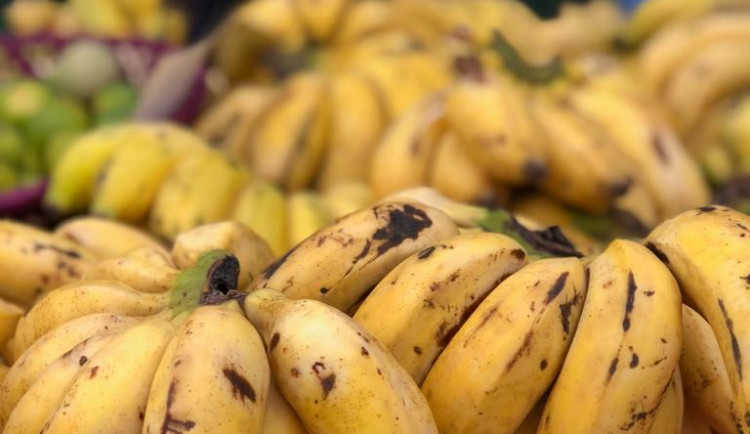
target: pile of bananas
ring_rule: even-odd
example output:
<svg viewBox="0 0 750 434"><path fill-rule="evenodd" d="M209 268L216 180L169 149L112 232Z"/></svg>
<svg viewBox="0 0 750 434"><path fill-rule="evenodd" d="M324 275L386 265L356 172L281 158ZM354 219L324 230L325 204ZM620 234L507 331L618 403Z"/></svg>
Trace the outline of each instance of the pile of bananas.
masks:
<svg viewBox="0 0 750 434"><path fill-rule="evenodd" d="M495 232L467 229L472 216L458 204L442 203L445 212L418 201L388 200L352 213L323 228L274 261L269 245L240 222L207 224L180 234L169 252L159 245L141 246L119 257L100 261L84 278L47 292L19 321L4 352L10 365L0 386L0 418L5 432L95 432L116 427L124 431L159 432L190 431L316 433L353 432L519 432L560 433L599 432L680 433L683 425L718 432L750 433L750 388L746 382L748 334L741 322L747 306L747 261L743 246L750 231L750 217L719 205L688 210L660 224L642 241L615 239L601 252L584 257L527 244L530 231L513 218Z"/></svg>

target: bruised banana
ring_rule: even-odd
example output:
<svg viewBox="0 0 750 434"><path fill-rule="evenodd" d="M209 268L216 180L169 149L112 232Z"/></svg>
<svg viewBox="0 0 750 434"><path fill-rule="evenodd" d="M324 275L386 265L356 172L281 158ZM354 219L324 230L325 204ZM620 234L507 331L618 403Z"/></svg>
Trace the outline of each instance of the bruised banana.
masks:
<svg viewBox="0 0 750 434"><path fill-rule="evenodd" d="M350 433L353 429L361 433L438 433L433 416L425 399L408 373L379 341L344 313L317 300L291 300L278 291L267 289L259 289L247 294L243 304L246 315L263 336L273 377L284 395L311 433ZM331 338L321 340L322 334Z"/></svg>
<svg viewBox="0 0 750 434"><path fill-rule="evenodd" d="M647 433L654 422L655 415L669 386L674 370L678 366L682 335L680 290L674 278L657 257L640 244L622 239L614 241L588 265L590 275L586 300L577 329L564 363L546 404L538 433L618 432L623 431Z"/></svg>
<svg viewBox="0 0 750 434"><path fill-rule="evenodd" d="M139 228L107 219L90 216L83 216L70 219L57 226L53 232L57 236L67 239L86 248L102 258L111 258L122 257L132 250L137 248L146 247L161 252L166 255L167 251L163 243Z"/></svg>
<svg viewBox="0 0 750 434"><path fill-rule="evenodd" d="M730 383L734 401L730 408L735 432L750 433L750 381L747 374L750 370L750 360L744 352L750 339L750 328L744 322L750 303L747 293L749 283L746 270L750 263L746 247L750 231L750 217L725 207L717 206L707 206L685 212L660 224L646 239L646 244L672 272L684 293L685 303L693 308L707 320L717 340Z"/></svg>
<svg viewBox="0 0 750 434"><path fill-rule="evenodd" d="M535 261L520 269L494 288L460 328L428 373L422 389L436 418L440 432L463 433L514 433L557 376L575 332L586 292L586 279L583 264L576 258L553 258Z"/></svg>
<svg viewBox="0 0 750 434"><path fill-rule="evenodd" d="M255 288L266 287L279 290L292 299L310 298L325 302L343 311L347 311L371 290L391 269L408 256L458 233L458 228L448 216L439 210L418 204L400 203L394 202L363 209L346 216L310 236L265 269Z"/></svg>

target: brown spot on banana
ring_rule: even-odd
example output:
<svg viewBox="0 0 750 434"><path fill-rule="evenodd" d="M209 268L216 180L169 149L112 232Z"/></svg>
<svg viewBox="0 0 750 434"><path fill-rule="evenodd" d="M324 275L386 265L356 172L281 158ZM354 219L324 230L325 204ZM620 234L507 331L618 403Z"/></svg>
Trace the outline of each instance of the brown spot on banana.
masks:
<svg viewBox="0 0 750 434"><path fill-rule="evenodd" d="M705 213L709 213L715 211L717 208L713 206L705 206L697 208L698 212L696 215L700 215Z"/></svg>
<svg viewBox="0 0 750 434"><path fill-rule="evenodd" d="M635 297L637 286L635 282L633 272L629 270L628 274L627 289L627 297L625 307L625 315L623 319L622 326L624 331L627 332L629 329L631 324L630 315L634 309Z"/></svg>
<svg viewBox="0 0 750 434"><path fill-rule="evenodd" d="M272 336L268 346L268 352L270 353L275 349L279 342L280 338L280 334L275 332Z"/></svg>
<svg viewBox="0 0 750 434"><path fill-rule="evenodd" d="M518 260L520 261L522 260L526 257L526 253L523 250L519 249L515 249L510 252L510 254Z"/></svg>
<svg viewBox="0 0 750 434"><path fill-rule="evenodd" d="M291 254L296 250L296 246L289 250L283 255L275 261L268 266L263 272L263 276L266 280L273 276L280 266L284 264Z"/></svg>
<svg viewBox="0 0 750 434"><path fill-rule="evenodd" d="M431 246L424 249L417 254L417 258L422 260L427 258L433 253L436 248L436 246Z"/></svg>
<svg viewBox="0 0 750 434"><path fill-rule="evenodd" d="M405 204L402 209L396 208L388 210L388 224L378 229L373 236L373 240L381 241L382 242L377 248L377 252L379 256L391 249L398 246L408 239L416 239L423 230L432 226L432 221L423 210L417 208L409 204Z"/></svg>
<svg viewBox="0 0 750 434"><path fill-rule="evenodd" d="M658 131L652 135L651 142L653 148L655 152L662 164L667 165L669 164L669 157L666 150L663 140L662 133Z"/></svg>
<svg viewBox="0 0 750 434"><path fill-rule="evenodd" d="M323 393L323 399L327 398L330 392L335 386L336 377L335 373L330 373L324 376L324 372L326 369L324 362L315 362L312 367L312 369L315 374L320 381Z"/></svg>
<svg viewBox="0 0 750 434"><path fill-rule="evenodd" d="M605 381L609 382L615 373L617 369L617 366L619 361L619 357L615 357L611 362L609 367L608 370L607 380Z"/></svg>
<svg viewBox="0 0 750 434"><path fill-rule="evenodd" d="M639 362L639 358L638 354L634 352L631 356L631 360L629 364L630 368L635 368L638 366Z"/></svg>
<svg viewBox="0 0 750 434"><path fill-rule="evenodd" d="M569 272L564 272L558 277L552 286L547 293L544 301L545 305L549 305L562 291L564 288Z"/></svg>
<svg viewBox="0 0 750 434"><path fill-rule="evenodd" d="M172 379L168 391L165 417L160 428L160 434L180 434L186 431L188 431L194 428L196 424L192 421L182 421L174 418L171 414L171 408L174 402L174 396L176 392L177 381Z"/></svg>
<svg viewBox="0 0 750 434"><path fill-rule="evenodd" d="M645 246L660 260L666 265L669 265L670 262L668 258L665 253L664 253L660 250L651 242L647 242Z"/></svg>
<svg viewBox="0 0 750 434"><path fill-rule="evenodd" d="M743 379L742 362L742 356L738 340L734 332L734 327L733 320L729 317L722 299L718 299L718 304L721 312L724 319L725 324L729 332L731 340L733 358L738 375L741 380Z"/></svg>
<svg viewBox="0 0 750 434"><path fill-rule="evenodd" d="M98 372L99 366L96 366L92 367L89 373L89 379L91 379L95 378Z"/></svg>
<svg viewBox="0 0 750 434"><path fill-rule="evenodd" d="M506 366L505 371L506 373L510 371L516 363L519 360L526 354L530 352L531 343L534 334L533 329L527 332L521 345Z"/></svg>
<svg viewBox="0 0 750 434"><path fill-rule="evenodd" d="M234 398L244 401L245 397L255 404L256 400L256 394L254 389L250 383L240 374L232 368L224 368L222 371L225 377L230 383L232 386L232 394Z"/></svg>

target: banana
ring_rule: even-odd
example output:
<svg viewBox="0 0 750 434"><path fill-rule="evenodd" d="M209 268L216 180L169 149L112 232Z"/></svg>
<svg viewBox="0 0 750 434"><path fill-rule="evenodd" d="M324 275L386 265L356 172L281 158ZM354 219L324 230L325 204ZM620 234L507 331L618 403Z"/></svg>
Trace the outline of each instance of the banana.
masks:
<svg viewBox="0 0 750 434"><path fill-rule="evenodd" d="M310 191L297 191L289 194L287 198L287 210L288 244L287 249L291 249L298 244L320 229L330 224L333 218L326 206L324 200L318 193Z"/></svg>
<svg viewBox="0 0 750 434"><path fill-rule="evenodd" d="M13 354L20 355L36 341L50 331L74 319L92 314L107 313L137 317L148 316L155 314L166 308L169 302L169 293L152 294L139 292L124 284L117 281L87 281L67 285L50 292L40 299L19 321L12 341L11 348Z"/></svg>
<svg viewBox="0 0 750 434"><path fill-rule="evenodd" d="M445 126L443 121L444 111L442 98L435 96L421 102L405 113L388 126L374 151L369 169L369 177L374 197L379 198L403 189L426 184L429 174L430 163L434 154L437 141Z"/></svg>
<svg viewBox="0 0 750 434"><path fill-rule="evenodd" d="M684 401L683 388L679 366L673 375L672 379L657 411L650 429L648 433L661 434L682 434L683 430L684 408Z"/></svg>
<svg viewBox="0 0 750 434"><path fill-rule="evenodd" d="M79 280L91 268L97 257L93 252L72 242L35 227L11 220L0 220L0 286L0 296L23 306L28 306L40 295L61 285Z"/></svg>
<svg viewBox="0 0 750 434"><path fill-rule="evenodd" d="M96 353L112 339L114 334L106 334L96 335L83 341L59 357L41 372L12 410L3 429L3 433L18 433L41 432L47 420L51 414L59 405L77 374L85 366L92 357Z"/></svg>
<svg viewBox="0 0 750 434"><path fill-rule="evenodd" d="M49 332L39 339L21 355L16 355L9 371L0 387L0 423L6 421L12 410L41 372L58 358L85 340L97 335L117 332L137 323L139 319L106 313L100 313L85 316L69 322Z"/></svg>
<svg viewBox="0 0 750 434"><path fill-rule="evenodd" d="M165 318L152 318L134 325L116 336L89 359L85 367L79 371L59 405L51 414L44 426L42 433L99 432L106 431L127 432L140 431L151 384L165 348L174 332L175 325Z"/></svg>
<svg viewBox="0 0 750 434"><path fill-rule="evenodd" d="M89 272L83 276L85 280L114 280L125 284L140 292L149 293L163 293L169 289L178 273L170 257L160 250L155 250L149 247L145 247L132 250L122 257L105 259L97 262Z"/></svg>
<svg viewBox="0 0 750 434"><path fill-rule="evenodd" d="M669 26L706 14L715 4L717 0L650 0L641 4L636 8L619 37L621 42L629 46L634 46L648 39L651 35L656 34L663 28L669 29Z"/></svg>
<svg viewBox="0 0 750 434"><path fill-rule="evenodd" d="M156 370L149 394L143 420L143 433L156 433L189 431L194 432L260 433L262 429L268 393L270 373L261 337L245 317L236 301L231 301L226 304L202 307L194 311L179 328L167 347Z"/></svg>
<svg viewBox="0 0 750 434"><path fill-rule="evenodd" d="M230 218L245 224L267 241L276 257L280 256L288 249L289 243L287 239L287 204L285 195L278 187L271 183L258 180L247 185L240 192Z"/></svg>
<svg viewBox="0 0 750 434"><path fill-rule="evenodd" d="M172 241L180 233L200 225L223 220L231 211L234 201L249 175L237 162L219 151L212 150L188 154L180 160L161 185L156 195L149 219L148 225L152 232Z"/></svg>
<svg viewBox="0 0 750 434"><path fill-rule="evenodd" d="M262 432L265 434L308 434L299 417L289 403L285 399L272 377L269 383L268 397L265 412L264 423Z"/></svg>
<svg viewBox="0 0 750 434"><path fill-rule="evenodd" d="M534 126L530 124L527 103L520 94L519 84L506 77L481 73L473 80L465 79L461 80L449 89L445 104L446 117L449 128L457 134L467 152L495 179L501 182L511 184L522 184L539 181L546 172L546 164L544 147L536 135ZM482 106L482 110L475 109Z"/></svg>
<svg viewBox="0 0 750 434"><path fill-rule="evenodd" d="M340 23L333 36L333 44L338 47L343 46L352 45L356 42L371 35L381 33L394 26L393 22L394 16L392 2L383 2L379 0L358 0L347 5L344 18Z"/></svg>
<svg viewBox="0 0 750 434"><path fill-rule="evenodd" d="M348 310L386 275L394 267L406 257L427 247L457 234L458 229L451 219L441 211L423 205L394 202L363 209L347 216L320 230L299 244L269 266L264 272L255 287L278 289L292 299L310 298L320 300L344 311Z"/></svg>
<svg viewBox="0 0 750 434"><path fill-rule="evenodd" d="M679 364L684 389L685 399L691 402L694 409L718 432L735 432L734 422L730 410L733 405L732 393L727 371L724 365L719 345L709 324L696 312L687 306L683 305L683 343L682 352Z"/></svg>
<svg viewBox="0 0 750 434"><path fill-rule="evenodd" d="M587 126L585 122L565 107L563 102L549 98L544 94L537 93L532 97L530 105L532 117L537 124L546 143L545 148L547 152L548 172L538 186L541 190L563 202L591 212L602 212L610 208L614 199L626 193L631 181L628 175L622 167L617 149L605 138L597 135Z"/></svg>
<svg viewBox="0 0 750 434"><path fill-rule="evenodd" d="M386 117L385 109L379 95L369 80L361 74L343 72L332 76L330 86L331 112L331 128L327 152L318 175L317 184L322 190L341 183L368 180L368 170L373 151L385 127Z"/></svg>
<svg viewBox="0 0 750 434"><path fill-rule="evenodd" d="M418 384L422 383L433 363L476 307L498 283L526 264L526 254L517 242L503 235L479 232L458 235L426 248L408 257L386 275L365 300L353 316L355 320L386 346Z"/></svg>
<svg viewBox="0 0 750 434"><path fill-rule="evenodd" d="M575 330L586 293L586 279L583 266L577 258L540 259L523 267L494 288L461 327L430 370L422 386L422 390L429 403L441 432L466 433L514 432L554 380L561 367Z"/></svg>
<svg viewBox="0 0 750 434"><path fill-rule="evenodd" d="M337 219L371 205L373 202L372 191L369 185L363 182L348 182L335 185L326 189L321 192L322 198L333 219Z"/></svg>
<svg viewBox="0 0 750 434"><path fill-rule="evenodd" d="M247 158L249 142L253 129L257 127L257 122L273 101L278 95L275 89L264 85L244 85L233 88L228 94L206 110L195 122L195 132L213 147L222 149L241 161Z"/></svg>
<svg viewBox="0 0 750 434"><path fill-rule="evenodd" d="M664 99L665 103L673 113L679 128L684 131L696 122L711 105L722 98L746 87L750 84L750 53L747 47L750 42L750 36L743 40L737 39L713 44L694 54L670 80L664 92Z"/></svg>
<svg viewBox="0 0 750 434"><path fill-rule="evenodd" d="M351 1L347 0L327 0L323 1L309 0L291 0L296 14L309 39L313 41L320 42L327 40L338 27L345 14L345 12Z"/></svg>
<svg viewBox="0 0 750 434"><path fill-rule="evenodd" d="M526 416L526 417L521 424L516 430L514 434L535 434L539 425L546 400L546 396L539 399L530 412Z"/></svg>
<svg viewBox="0 0 750 434"><path fill-rule="evenodd" d="M330 106L326 96L327 92L327 83L321 75L313 72L297 74L281 88L281 94L262 116L252 136L249 151L250 170L260 178L279 184L291 190L303 188L312 182L324 155L327 141L330 122Z"/></svg>
<svg viewBox="0 0 750 434"><path fill-rule="evenodd" d="M649 431L678 363L681 344L681 303L680 290L674 278L658 258L641 245L631 241L619 239L614 241L588 265L590 273L587 296L576 332L558 378L546 404L539 433L617 432L622 431L645 433Z"/></svg>
<svg viewBox="0 0 750 434"><path fill-rule="evenodd" d="M651 228L655 227L662 219L660 212L660 205L651 193L648 187L643 179L635 178L631 178L632 180L627 192L613 201L613 211L618 214L624 217L625 220L632 223L637 232L646 232Z"/></svg>
<svg viewBox="0 0 750 434"><path fill-rule="evenodd" d="M713 434L718 432L712 428L702 416L699 411L695 410L692 404L687 397L684 398L683 427L682 434Z"/></svg>
<svg viewBox="0 0 750 434"><path fill-rule="evenodd" d="M641 179L658 205L658 214L662 219L671 217L689 208L703 205L709 201L709 189L696 164L689 156L675 134L658 114L633 100L605 89L590 86L580 88L568 95L572 109L605 133L605 137L615 146L624 159L623 164L632 176Z"/></svg>
<svg viewBox="0 0 750 434"><path fill-rule="evenodd" d="M729 114L722 118L721 139L727 146L736 160L737 169L740 174L750 174L750 96L743 96L730 110Z"/></svg>
<svg viewBox="0 0 750 434"><path fill-rule="evenodd" d="M750 36L750 14L734 12L715 12L700 18L670 25L645 43L636 55L638 76L654 93L661 94L667 84L677 71L681 69L690 58L706 48L725 41L740 40L748 40Z"/></svg>
<svg viewBox="0 0 750 434"><path fill-rule="evenodd" d="M265 343L272 374L282 392L311 433L349 433L355 430L360 433L437 433L433 417L417 385L382 344L344 313L316 300L291 300L278 291L267 289L258 289L245 296L243 306L247 316L260 333ZM329 336L322 341L319 336Z"/></svg>
<svg viewBox="0 0 750 434"><path fill-rule="evenodd" d="M468 155L458 137L453 131L446 131L438 140L429 172L427 184L454 200L467 203L485 203L495 201L500 194L498 188L489 176L484 168Z"/></svg>
<svg viewBox="0 0 750 434"><path fill-rule="evenodd" d="M2 299L0 297L0 347L4 347L8 341L14 335L19 319L25 314L25 309L18 305Z"/></svg>
<svg viewBox="0 0 750 434"><path fill-rule="evenodd" d="M204 225L182 233L176 238L172 248L172 258L177 267L182 269L196 266L201 255L205 252L217 249L221 249L230 252L239 261L240 271L238 279L238 288L242 289L256 280L261 272L273 261L274 256L267 242L246 225L236 221L228 221Z"/></svg>
<svg viewBox="0 0 750 434"><path fill-rule="evenodd" d="M750 383L746 374L748 370L748 359L743 352L750 337L750 330L743 321L750 302L746 295L748 284L744 271L750 263L750 258L745 252L745 240L750 234L750 217L725 207L717 206L708 206L688 211L662 223L650 233L644 242L667 265L679 283L687 304L692 307L706 319L716 337L731 386L734 402L730 409L733 419L734 431L740 433L750 433Z"/></svg>
<svg viewBox="0 0 750 434"><path fill-rule="evenodd" d="M139 228L107 219L91 216L82 216L66 220L55 228L53 233L57 236L67 239L87 249L102 258L110 258L121 257L134 249L144 247L158 251L166 255L167 251L163 243Z"/></svg>

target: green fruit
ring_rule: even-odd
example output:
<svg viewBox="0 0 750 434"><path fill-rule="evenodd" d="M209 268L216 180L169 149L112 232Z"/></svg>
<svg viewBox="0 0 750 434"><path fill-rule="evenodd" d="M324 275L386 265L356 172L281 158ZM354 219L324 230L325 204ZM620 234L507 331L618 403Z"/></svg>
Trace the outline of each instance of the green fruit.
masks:
<svg viewBox="0 0 750 434"><path fill-rule="evenodd" d="M57 135L66 132L76 132L84 130L88 122L88 116L82 105L74 100L66 98L58 98L49 101L43 108L43 109L24 124L24 131L28 141L34 147L39 150L40 156L45 153L44 149L47 142Z"/></svg>
<svg viewBox="0 0 750 434"><path fill-rule="evenodd" d="M16 168L20 163L22 155L24 151L24 141L22 136L15 128L8 124L4 124L0 123L0 161Z"/></svg>
<svg viewBox="0 0 750 434"><path fill-rule="evenodd" d="M94 114L94 124L98 126L111 124L119 122L129 118L137 103L138 97L137 91L130 85L124 82L117 82L109 85L102 89L93 96L92 101L92 107Z"/></svg>
<svg viewBox="0 0 750 434"><path fill-rule="evenodd" d="M76 138L80 137L81 132L67 131L56 135L47 143L44 157L46 170L49 174L60 160L70 145L74 142Z"/></svg>
<svg viewBox="0 0 750 434"><path fill-rule="evenodd" d="M41 82L29 79L25 79L9 84L0 95L0 120L15 123L22 123L35 115L44 107L51 97L51 91Z"/></svg>
<svg viewBox="0 0 750 434"><path fill-rule="evenodd" d="M105 44L94 41L80 41L69 44L62 52L58 60L57 68L53 76L53 81L63 92L83 98L88 98L107 85L116 81L120 78L120 67L110 48Z"/></svg>
<svg viewBox="0 0 750 434"><path fill-rule="evenodd" d="M11 189L16 186L18 180L18 176L14 168L4 162L0 161L0 193Z"/></svg>

